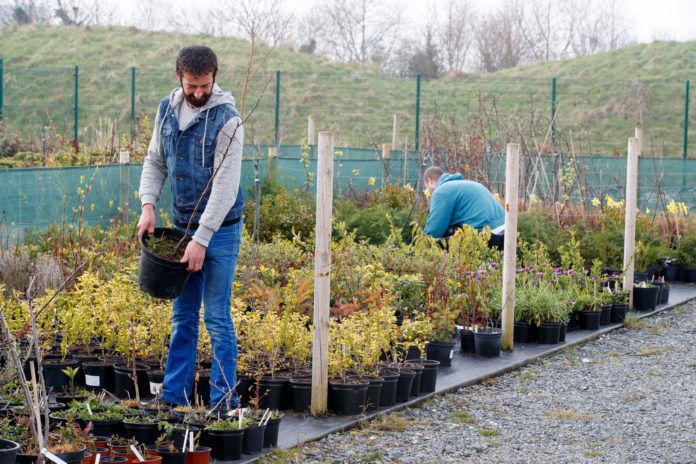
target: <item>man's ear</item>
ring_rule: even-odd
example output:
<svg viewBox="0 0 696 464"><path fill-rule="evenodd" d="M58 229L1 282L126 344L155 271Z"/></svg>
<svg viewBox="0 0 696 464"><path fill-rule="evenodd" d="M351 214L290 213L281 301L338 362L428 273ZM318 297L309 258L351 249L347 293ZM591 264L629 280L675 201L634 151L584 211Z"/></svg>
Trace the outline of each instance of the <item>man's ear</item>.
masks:
<svg viewBox="0 0 696 464"><path fill-rule="evenodd" d="M175 69L175 74L177 78L177 80L181 82L182 80L182 76L180 74L178 69Z"/></svg>

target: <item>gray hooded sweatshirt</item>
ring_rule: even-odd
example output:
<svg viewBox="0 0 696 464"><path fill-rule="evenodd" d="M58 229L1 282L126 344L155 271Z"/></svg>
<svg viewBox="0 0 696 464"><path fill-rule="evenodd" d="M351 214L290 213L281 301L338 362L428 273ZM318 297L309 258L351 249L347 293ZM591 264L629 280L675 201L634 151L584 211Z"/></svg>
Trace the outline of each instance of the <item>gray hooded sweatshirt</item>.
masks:
<svg viewBox="0 0 696 464"><path fill-rule="evenodd" d="M193 240L207 247L212 236L219 228L229 210L235 203L240 181L244 133L241 117L232 117L225 125L216 138L214 170L220 168L214 179L206 206L200 218ZM160 133L162 123L158 112L155 121L153 134L143 166L139 190L140 205L151 204L156 205L160 198L163 186L168 174ZM219 105L227 103L234 105L234 99L230 93L222 91L215 83L209 101L199 110L202 112ZM185 104L182 88L175 88L170 95L170 105L175 114L179 114L179 105Z"/></svg>

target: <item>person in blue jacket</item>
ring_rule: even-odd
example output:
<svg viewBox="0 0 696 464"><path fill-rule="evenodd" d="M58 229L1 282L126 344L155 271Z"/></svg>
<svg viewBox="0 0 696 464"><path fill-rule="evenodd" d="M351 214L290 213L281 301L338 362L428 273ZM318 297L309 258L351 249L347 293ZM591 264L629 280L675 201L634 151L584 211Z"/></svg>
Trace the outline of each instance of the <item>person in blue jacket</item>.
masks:
<svg viewBox="0 0 696 464"><path fill-rule="evenodd" d="M424 232L432 237L446 239L453 235L456 229L466 224L480 231L487 226L491 229L491 237L487 245L503 250L505 213L504 209L487 188L475 181L465 180L460 173L452 174L446 173L437 166L431 166L424 172L424 180L426 188L430 194L429 212L425 227Z"/></svg>

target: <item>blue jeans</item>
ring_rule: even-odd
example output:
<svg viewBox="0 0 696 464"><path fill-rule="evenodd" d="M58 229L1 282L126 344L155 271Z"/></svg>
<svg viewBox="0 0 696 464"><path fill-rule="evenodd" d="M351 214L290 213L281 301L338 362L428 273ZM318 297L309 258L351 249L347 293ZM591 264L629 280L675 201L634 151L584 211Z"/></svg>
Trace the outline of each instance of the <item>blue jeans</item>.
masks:
<svg viewBox="0 0 696 464"><path fill-rule="evenodd" d="M202 270L191 273L182 295L173 301L171 340L161 398L172 403L185 405L193 389L197 351L200 310L202 301L204 304L204 323L211 337L213 357L210 384L210 401L212 405L223 400L227 392L234 388L236 381L237 345L235 330L231 315L231 293L242 234L242 220L238 223L220 228L212 237L207 248ZM231 405L237 407L237 394L235 390Z"/></svg>

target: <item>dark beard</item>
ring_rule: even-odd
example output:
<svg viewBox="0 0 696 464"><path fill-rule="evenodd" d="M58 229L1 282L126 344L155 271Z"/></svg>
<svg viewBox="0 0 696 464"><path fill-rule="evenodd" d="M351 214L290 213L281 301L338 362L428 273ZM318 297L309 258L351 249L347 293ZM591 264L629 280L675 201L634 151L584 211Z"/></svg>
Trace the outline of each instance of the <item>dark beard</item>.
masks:
<svg viewBox="0 0 696 464"><path fill-rule="evenodd" d="M192 106L196 108L200 108L206 104L210 98L212 94L212 92L204 95L201 99L197 99L192 95L194 94L187 95L184 91L184 95L187 102Z"/></svg>

